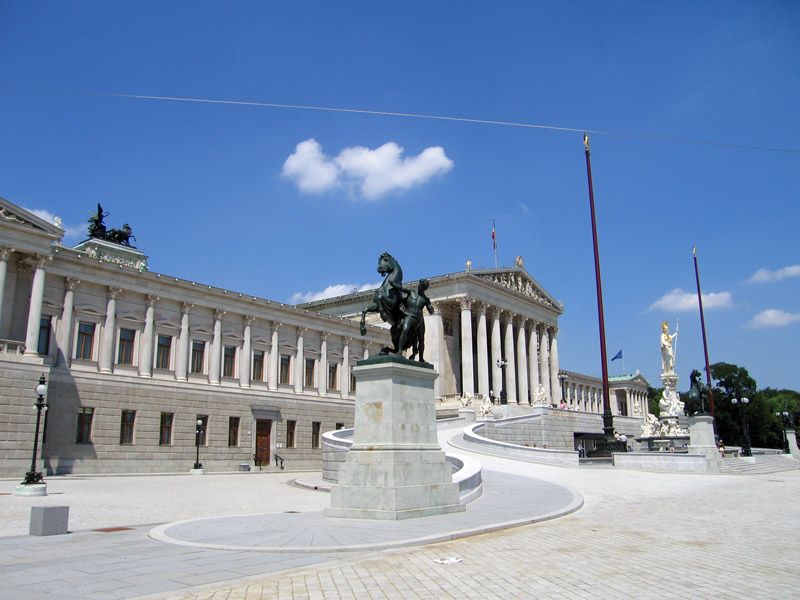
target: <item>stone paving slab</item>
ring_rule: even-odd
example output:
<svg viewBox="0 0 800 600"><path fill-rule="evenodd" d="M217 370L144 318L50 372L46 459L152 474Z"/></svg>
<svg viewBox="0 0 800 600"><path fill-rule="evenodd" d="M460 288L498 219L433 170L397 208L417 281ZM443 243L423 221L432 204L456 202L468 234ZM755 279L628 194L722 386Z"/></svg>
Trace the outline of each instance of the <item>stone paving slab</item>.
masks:
<svg viewBox="0 0 800 600"><path fill-rule="evenodd" d="M436 542L559 517L579 509L583 502L581 495L567 487L515 475L484 471L484 494L468 505L466 512L395 521L329 518L317 511L299 514L275 514L197 519L163 525L151 530L150 536L159 541L187 546L228 550L268 552L326 552L374 550ZM528 501L518 504L508 504L507 498L522 495Z"/></svg>

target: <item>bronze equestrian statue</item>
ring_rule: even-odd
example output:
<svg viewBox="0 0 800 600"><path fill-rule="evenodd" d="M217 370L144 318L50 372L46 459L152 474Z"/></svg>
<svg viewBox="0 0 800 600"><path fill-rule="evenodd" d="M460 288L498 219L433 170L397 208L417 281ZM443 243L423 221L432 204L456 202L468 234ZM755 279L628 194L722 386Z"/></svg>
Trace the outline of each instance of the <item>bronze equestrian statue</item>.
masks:
<svg viewBox="0 0 800 600"><path fill-rule="evenodd" d="M362 310L360 325L361 336L366 335L366 313L378 312L383 321L389 324L392 347L385 347L380 351L380 355L401 355L407 349L412 348L412 359L418 355L419 361L424 363L424 309L427 308L431 315L434 311L430 301L424 293L430 283L426 280L420 280L417 291L402 286L403 274L401 266L391 254L385 252L379 257L377 271L385 277L383 283L375 290L372 303Z"/></svg>

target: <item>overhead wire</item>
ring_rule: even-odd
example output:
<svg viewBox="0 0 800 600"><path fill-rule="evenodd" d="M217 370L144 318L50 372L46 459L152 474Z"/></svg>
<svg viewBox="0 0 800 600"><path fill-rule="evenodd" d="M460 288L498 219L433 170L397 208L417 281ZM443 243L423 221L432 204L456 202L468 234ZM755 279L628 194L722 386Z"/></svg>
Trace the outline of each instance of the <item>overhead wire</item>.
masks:
<svg viewBox="0 0 800 600"><path fill-rule="evenodd" d="M0 90L9 91L57 94L79 96L102 97L157 101L243 106L266 108L354 114L465 123L472 124L591 134L687 144L712 146L725 148L796 154L800 154L800 149L794 148L735 143L711 140L676 137L652 134L562 126L480 118L367 109L258 101L223 99L114 92L81 91L52 88L31 88L0 85Z"/></svg>

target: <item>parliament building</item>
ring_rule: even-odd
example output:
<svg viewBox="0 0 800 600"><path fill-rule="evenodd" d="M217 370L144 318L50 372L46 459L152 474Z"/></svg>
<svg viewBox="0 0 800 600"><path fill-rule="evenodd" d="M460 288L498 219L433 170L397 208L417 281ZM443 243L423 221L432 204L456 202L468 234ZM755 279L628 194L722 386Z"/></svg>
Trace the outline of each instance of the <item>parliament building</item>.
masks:
<svg viewBox="0 0 800 600"><path fill-rule="evenodd" d="M370 291L294 306L149 271L145 254L130 245L92 236L71 249L62 245L63 230L0 197L0 456L0 477L22 476L30 466L36 420L34 388L43 374L47 382L47 407L39 440L39 468L45 475L83 473L187 472L197 456L207 471L233 471L241 468L305 470L320 468L322 432L353 426L355 385L351 372L357 361L390 344L388 330L376 319L368 325L366 337L359 334L360 310L372 300ZM425 317L425 358L439 372L434 395L441 406L489 396L519 411L538 403L561 415L580 414L581 430L563 437L565 449L602 432L602 384L600 379L562 369L558 343L558 320L564 308L527 273L520 258L514 268L470 270L430 278L428 294L436 312ZM638 374L611 379L611 406L617 428L633 438L647 413L647 381Z"/></svg>

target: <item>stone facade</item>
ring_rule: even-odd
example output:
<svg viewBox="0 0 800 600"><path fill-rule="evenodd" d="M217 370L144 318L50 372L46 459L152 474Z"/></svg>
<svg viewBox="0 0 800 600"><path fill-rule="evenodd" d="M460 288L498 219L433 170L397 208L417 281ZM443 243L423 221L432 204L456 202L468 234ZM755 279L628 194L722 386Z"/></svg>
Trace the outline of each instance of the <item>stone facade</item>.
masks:
<svg viewBox="0 0 800 600"><path fill-rule="evenodd" d="M63 230L0 198L0 402L7 417L0 424L0 476L21 475L29 466L35 420L33 389L41 373L47 377L48 391L40 454L44 473L188 472L196 457L196 420L201 417L205 425L200 438L200 460L207 470L236 470L243 462L274 470L276 454L293 470L319 468L322 432L353 425L354 391L351 387L351 371L357 360L386 343L386 331L373 326L362 339L354 322L145 270L143 253L120 246L113 255L60 246Z"/></svg>
<svg viewBox="0 0 800 600"><path fill-rule="evenodd" d="M197 437L200 441L200 460L207 470L235 470L243 463L275 470L277 455L290 470L319 469L323 432L353 425L355 395L352 370L357 361L389 343L388 331L375 318L362 338L353 317L372 299L370 291L297 307L146 270L148 257L137 249L88 239L72 249L60 245L64 231L0 197L0 405L6 417L0 424L0 476L20 476L29 468L35 422L33 389L43 373L49 384L40 455L45 473L187 472L195 461ZM564 309L519 264L516 268L465 272L432 277L429 293L437 313L426 317L426 357L438 371L434 392L439 399L489 396L527 407L541 389L548 404L559 406L566 388L569 404L583 392L582 411L601 413L598 379L559 369L558 320ZM612 383L612 389L623 389L628 415L635 417L647 383L640 379ZM619 391L611 412L622 414ZM195 434L198 417L205 424L202 434Z"/></svg>

